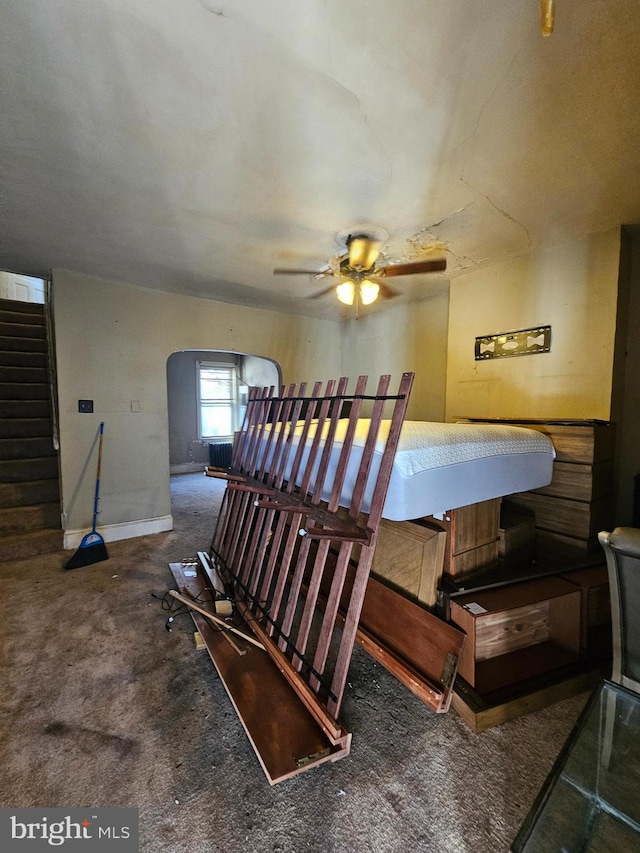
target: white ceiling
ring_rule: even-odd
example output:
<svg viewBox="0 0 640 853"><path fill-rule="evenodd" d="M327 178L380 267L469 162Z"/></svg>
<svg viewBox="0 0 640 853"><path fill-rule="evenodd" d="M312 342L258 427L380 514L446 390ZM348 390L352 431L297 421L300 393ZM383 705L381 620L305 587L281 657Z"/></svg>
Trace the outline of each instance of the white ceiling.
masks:
<svg viewBox="0 0 640 853"><path fill-rule="evenodd" d="M164 290L336 319L345 311L331 295L315 300L303 298L327 285L308 276L274 277L271 269L288 265L320 268L339 251L335 236L367 222L383 228L390 234L385 253L391 262L420 258L435 241L447 247L448 273L392 280L410 298L427 295L450 277L580 235L640 221L640 3L636 0L556 0L556 30L550 38L541 37L538 0L159 0L2 0L0 27L0 178L2 185L0 268L37 275L61 267Z"/></svg>

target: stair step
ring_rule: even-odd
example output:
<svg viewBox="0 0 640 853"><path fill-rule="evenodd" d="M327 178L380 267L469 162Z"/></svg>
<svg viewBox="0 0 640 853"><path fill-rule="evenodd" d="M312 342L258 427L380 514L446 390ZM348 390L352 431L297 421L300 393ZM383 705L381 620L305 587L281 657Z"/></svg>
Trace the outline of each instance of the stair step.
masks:
<svg viewBox="0 0 640 853"><path fill-rule="evenodd" d="M46 366L4 366L0 365L0 383L48 383L48 372Z"/></svg>
<svg viewBox="0 0 640 853"><path fill-rule="evenodd" d="M44 529L24 534L19 534L0 538L0 562L14 561L52 553L63 550L63 531L59 529Z"/></svg>
<svg viewBox="0 0 640 853"><path fill-rule="evenodd" d="M46 418L50 417L50 405L49 400L0 400L0 419L19 418Z"/></svg>
<svg viewBox="0 0 640 853"><path fill-rule="evenodd" d="M0 460L0 483L22 483L35 480L50 479L57 479L59 475L57 456L48 456L44 458Z"/></svg>
<svg viewBox="0 0 640 853"><path fill-rule="evenodd" d="M19 313L38 314L44 317L44 311L45 307L43 303L31 302L26 302L18 300L13 300L5 298L0 298L0 311L7 311Z"/></svg>
<svg viewBox="0 0 640 853"><path fill-rule="evenodd" d="M25 338L29 338L44 339L46 334L45 326L41 325L34 325L22 323L8 323L0 321L0 337Z"/></svg>
<svg viewBox="0 0 640 853"><path fill-rule="evenodd" d="M0 508L7 508L59 501L59 482L56 478L16 483L0 483Z"/></svg>
<svg viewBox="0 0 640 853"><path fill-rule="evenodd" d="M0 349L0 367L16 367L47 368L47 356L46 352L30 352L11 350L4 350Z"/></svg>
<svg viewBox="0 0 640 853"><path fill-rule="evenodd" d="M16 418L4 419L0 418L0 439L14 439L52 437L52 422L50 418L42 417L44 418Z"/></svg>
<svg viewBox="0 0 640 853"><path fill-rule="evenodd" d="M14 351L33 352L37 352L46 353L47 349L47 343L45 338L41 338L4 336L0 335L0 349L4 351L10 350Z"/></svg>
<svg viewBox="0 0 640 853"><path fill-rule="evenodd" d="M44 437L16 438L0 438L0 460L28 460L51 456L56 453L51 436Z"/></svg>
<svg viewBox="0 0 640 853"><path fill-rule="evenodd" d="M28 384L0 382L0 399L5 400L39 400L48 399L49 393L49 384L45 382Z"/></svg>
<svg viewBox="0 0 640 853"><path fill-rule="evenodd" d="M0 537L7 536L44 529L55 529L60 527L60 505L58 500L54 502L0 509Z"/></svg>
<svg viewBox="0 0 640 853"><path fill-rule="evenodd" d="M5 310L0 305L0 323L8 323L24 325L38 325L43 326L45 322L44 316L31 312L21 312L10 310Z"/></svg>

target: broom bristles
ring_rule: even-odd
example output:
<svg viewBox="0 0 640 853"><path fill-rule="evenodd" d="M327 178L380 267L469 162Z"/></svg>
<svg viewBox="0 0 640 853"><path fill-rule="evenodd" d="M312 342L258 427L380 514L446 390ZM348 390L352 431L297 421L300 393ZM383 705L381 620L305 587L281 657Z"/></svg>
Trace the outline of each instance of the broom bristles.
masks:
<svg viewBox="0 0 640 853"><path fill-rule="evenodd" d="M64 567L66 569L73 569L93 564L108 559L108 553L103 538L98 534L93 532L84 537L77 551L67 562Z"/></svg>

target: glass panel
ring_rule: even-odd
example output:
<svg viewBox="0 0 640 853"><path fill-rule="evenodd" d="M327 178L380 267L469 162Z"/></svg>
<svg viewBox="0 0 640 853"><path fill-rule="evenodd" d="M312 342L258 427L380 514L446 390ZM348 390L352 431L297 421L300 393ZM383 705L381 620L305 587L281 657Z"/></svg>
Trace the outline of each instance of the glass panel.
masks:
<svg viewBox="0 0 640 853"><path fill-rule="evenodd" d="M587 705L577 724L564 756L551 773L536 806L532 809L512 847L513 852L566 851L572 853L640 850L640 696L609 682L604 682L593 701Z"/></svg>
<svg viewBox="0 0 640 853"><path fill-rule="evenodd" d="M200 367L200 395L203 402L209 400L231 400L233 393L233 369L224 367Z"/></svg>
<svg viewBox="0 0 640 853"><path fill-rule="evenodd" d="M214 405L208 405L206 404L201 406L202 436L207 438L229 436L233 433L232 422L232 410L230 406Z"/></svg>

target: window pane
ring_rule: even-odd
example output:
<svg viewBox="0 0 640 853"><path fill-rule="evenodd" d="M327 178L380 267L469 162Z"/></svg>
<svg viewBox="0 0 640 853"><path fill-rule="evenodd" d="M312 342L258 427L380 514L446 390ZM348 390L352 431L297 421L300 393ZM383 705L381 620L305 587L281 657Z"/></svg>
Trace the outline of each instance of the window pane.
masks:
<svg viewBox="0 0 640 853"><path fill-rule="evenodd" d="M232 382L232 369L224 367L218 368L210 368L200 367L200 392L201 400L231 400L233 387Z"/></svg>
<svg viewBox="0 0 640 853"><path fill-rule="evenodd" d="M232 410L231 406L216 405L211 406L206 404L201 406L202 428L202 433L203 437L207 437L230 436L233 432L232 423Z"/></svg>

